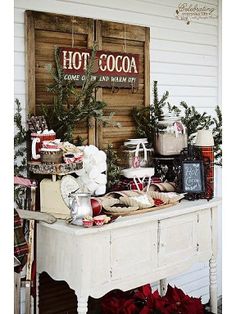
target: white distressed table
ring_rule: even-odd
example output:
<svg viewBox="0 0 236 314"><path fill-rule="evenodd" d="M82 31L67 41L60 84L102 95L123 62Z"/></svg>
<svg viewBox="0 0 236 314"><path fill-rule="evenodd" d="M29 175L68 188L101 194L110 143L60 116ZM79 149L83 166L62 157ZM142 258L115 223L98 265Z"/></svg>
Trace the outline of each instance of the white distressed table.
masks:
<svg viewBox="0 0 236 314"><path fill-rule="evenodd" d="M210 303L212 312L217 314L217 288L216 265L217 241L217 209L220 199L210 200L184 201L172 207L143 214L125 217L120 217L113 223L100 227L86 228L69 225L64 221L59 221L54 224L39 223L37 239L37 275L44 271L56 280L65 280L76 293L78 302L78 314L87 314L87 303L89 295L98 299L112 289L128 290L149 283L161 280L161 295L166 292L167 282L165 278L182 273L192 266L196 262L209 260L210 292Z"/></svg>

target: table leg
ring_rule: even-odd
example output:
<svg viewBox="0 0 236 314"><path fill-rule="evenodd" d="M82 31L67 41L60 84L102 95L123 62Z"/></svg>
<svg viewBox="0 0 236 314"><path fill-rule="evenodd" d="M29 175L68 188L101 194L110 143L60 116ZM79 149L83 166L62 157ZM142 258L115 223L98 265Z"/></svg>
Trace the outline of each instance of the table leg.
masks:
<svg viewBox="0 0 236 314"><path fill-rule="evenodd" d="M21 299L20 300L21 292L21 277L20 273L18 273L14 272L14 303L14 314L18 314L20 313Z"/></svg>
<svg viewBox="0 0 236 314"><path fill-rule="evenodd" d="M210 304L211 312L215 314L217 314L217 267L216 260L215 256L212 256L209 263L210 269Z"/></svg>
<svg viewBox="0 0 236 314"><path fill-rule="evenodd" d="M88 300L89 296L84 296L84 295L82 296L78 293L76 293L77 297L77 302L78 302L77 306L77 310L78 314L86 314L88 310Z"/></svg>
<svg viewBox="0 0 236 314"><path fill-rule="evenodd" d="M165 278L163 279L161 279L160 282L160 295L163 296L166 294L167 288L167 279Z"/></svg>
<svg viewBox="0 0 236 314"><path fill-rule="evenodd" d="M35 286L36 293L35 302L36 314L39 314L39 274L40 273L36 272L36 288Z"/></svg>

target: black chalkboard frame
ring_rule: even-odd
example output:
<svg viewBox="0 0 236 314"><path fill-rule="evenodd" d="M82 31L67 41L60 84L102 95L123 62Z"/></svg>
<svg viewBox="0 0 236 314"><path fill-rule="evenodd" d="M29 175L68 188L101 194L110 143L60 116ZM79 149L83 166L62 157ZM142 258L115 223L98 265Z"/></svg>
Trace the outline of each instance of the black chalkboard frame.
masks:
<svg viewBox="0 0 236 314"><path fill-rule="evenodd" d="M186 160L182 161L181 173L182 175L182 191L183 193L200 194L205 192L205 182L204 169L204 165L202 160ZM200 165L200 170L199 174L201 182L201 189L191 190L186 188L185 180L186 180L184 168L185 164L196 164Z"/></svg>

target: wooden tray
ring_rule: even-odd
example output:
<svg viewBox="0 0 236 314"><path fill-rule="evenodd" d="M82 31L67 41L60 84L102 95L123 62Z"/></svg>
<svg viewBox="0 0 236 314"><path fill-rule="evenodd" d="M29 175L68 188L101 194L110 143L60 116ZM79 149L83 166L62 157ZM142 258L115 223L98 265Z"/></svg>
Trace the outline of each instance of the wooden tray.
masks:
<svg viewBox="0 0 236 314"><path fill-rule="evenodd" d="M158 210L170 207L175 205L178 203L173 203L171 204L167 204L159 206L152 207L143 209L135 210L137 211L125 212L116 212L116 213L103 210L105 214L111 215L115 217L118 216L127 216L141 214Z"/></svg>
<svg viewBox="0 0 236 314"><path fill-rule="evenodd" d="M30 161L32 162L28 162L28 164L29 170L35 174L39 174L60 175L64 175L72 173L81 169L82 169L83 165L83 161L82 161L75 163L66 164L66 163L53 164L47 163L36 162Z"/></svg>

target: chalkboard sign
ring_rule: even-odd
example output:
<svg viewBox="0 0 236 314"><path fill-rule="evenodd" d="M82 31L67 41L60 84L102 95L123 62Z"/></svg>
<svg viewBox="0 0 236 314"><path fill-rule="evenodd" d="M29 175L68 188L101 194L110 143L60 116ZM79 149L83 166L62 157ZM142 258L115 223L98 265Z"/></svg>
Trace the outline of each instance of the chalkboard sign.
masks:
<svg viewBox="0 0 236 314"><path fill-rule="evenodd" d="M201 193L205 191L204 176L203 165L202 161L183 161L182 166L182 188L183 192L192 193Z"/></svg>

